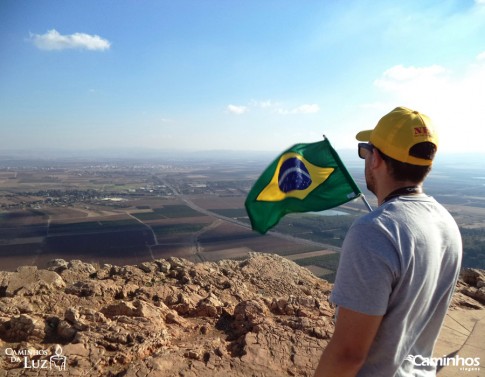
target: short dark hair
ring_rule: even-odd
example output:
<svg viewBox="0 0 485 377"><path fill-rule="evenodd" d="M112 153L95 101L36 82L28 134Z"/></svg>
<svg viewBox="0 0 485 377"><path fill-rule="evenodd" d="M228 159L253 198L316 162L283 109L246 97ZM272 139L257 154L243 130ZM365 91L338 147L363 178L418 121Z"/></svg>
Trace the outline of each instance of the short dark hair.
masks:
<svg viewBox="0 0 485 377"><path fill-rule="evenodd" d="M419 183L423 181L431 170L431 165L423 166L406 163L396 160L386 155L377 149L379 153L389 168L391 176L398 181L410 181L415 183ZM436 153L437 149L436 145L430 142L423 142L415 145L409 150L409 155L423 159L432 160Z"/></svg>

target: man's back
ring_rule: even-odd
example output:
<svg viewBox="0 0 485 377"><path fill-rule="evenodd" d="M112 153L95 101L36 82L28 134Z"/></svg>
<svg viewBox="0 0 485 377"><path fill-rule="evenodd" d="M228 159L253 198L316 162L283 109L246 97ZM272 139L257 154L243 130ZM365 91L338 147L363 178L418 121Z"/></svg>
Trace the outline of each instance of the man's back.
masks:
<svg viewBox="0 0 485 377"><path fill-rule="evenodd" d="M383 319L366 361L358 376L426 376L435 374L435 366L415 366L412 360L405 360L408 356L431 357L433 348L445 315L458 277L461 260L461 239L457 225L448 212L433 199L424 195L412 195L392 199L371 213L357 220L350 229L344 243L337 277L331 299L339 306L369 315L384 315Z"/></svg>

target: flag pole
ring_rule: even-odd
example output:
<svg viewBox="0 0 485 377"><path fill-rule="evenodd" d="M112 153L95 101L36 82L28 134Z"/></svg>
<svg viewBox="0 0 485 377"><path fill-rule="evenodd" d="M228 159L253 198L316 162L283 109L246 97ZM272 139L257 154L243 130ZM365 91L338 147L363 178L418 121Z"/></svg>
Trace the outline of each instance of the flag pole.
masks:
<svg viewBox="0 0 485 377"><path fill-rule="evenodd" d="M365 205L369 212L372 212L373 210L369 203L365 197L364 193L363 195L362 193L360 196L362 199Z"/></svg>
<svg viewBox="0 0 485 377"><path fill-rule="evenodd" d="M365 197L366 196L362 193L361 192L359 196L362 198L362 199L365 205L369 212L372 212L373 210L369 203ZM324 133L322 136L324 140L327 139L328 139ZM352 179L350 175L350 174L347 173L350 178ZM360 188L359 191L361 191ZM345 166L344 167L345 169Z"/></svg>

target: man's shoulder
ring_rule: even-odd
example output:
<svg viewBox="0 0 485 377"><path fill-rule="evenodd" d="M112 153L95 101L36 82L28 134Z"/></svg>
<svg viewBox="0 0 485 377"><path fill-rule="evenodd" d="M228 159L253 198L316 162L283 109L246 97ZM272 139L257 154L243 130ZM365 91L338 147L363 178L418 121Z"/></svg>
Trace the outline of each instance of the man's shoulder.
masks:
<svg viewBox="0 0 485 377"><path fill-rule="evenodd" d="M370 212L356 219L351 227L372 229L376 230L400 228L403 226L409 227L413 223L417 223L430 216L434 218L449 218L450 222L455 222L448 211L438 202L432 197L425 195L413 197L401 197L382 204Z"/></svg>
<svg viewBox="0 0 485 377"><path fill-rule="evenodd" d="M397 219L402 216L408 217L412 214L416 215L420 212L431 213L430 212L448 213L445 207L432 197L422 194L424 195L408 196L399 197L384 203L371 212L358 219L364 223L369 223L385 219Z"/></svg>
<svg viewBox="0 0 485 377"><path fill-rule="evenodd" d="M370 212L364 215L359 217L355 220L353 224L354 226L361 225L370 225L379 223L382 218L390 216L388 215L390 214L386 213L386 207L381 205Z"/></svg>

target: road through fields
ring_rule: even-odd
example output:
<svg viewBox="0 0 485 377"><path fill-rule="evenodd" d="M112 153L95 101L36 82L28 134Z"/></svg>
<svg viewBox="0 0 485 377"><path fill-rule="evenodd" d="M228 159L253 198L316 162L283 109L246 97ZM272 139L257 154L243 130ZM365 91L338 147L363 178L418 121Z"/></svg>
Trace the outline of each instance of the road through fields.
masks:
<svg viewBox="0 0 485 377"><path fill-rule="evenodd" d="M188 206L194 210L208 216L214 217L227 222L232 223L247 229L252 230L251 226L234 218L224 216L214 212L210 211L199 206L192 201L186 196L182 194L174 187L168 182L164 180L162 183L172 191L173 195L177 197L181 200ZM335 246L301 238L296 237L274 231L270 231L266 234L276 237L306 245L316 247L334 252L340 252L340 247Z"/></svg>

